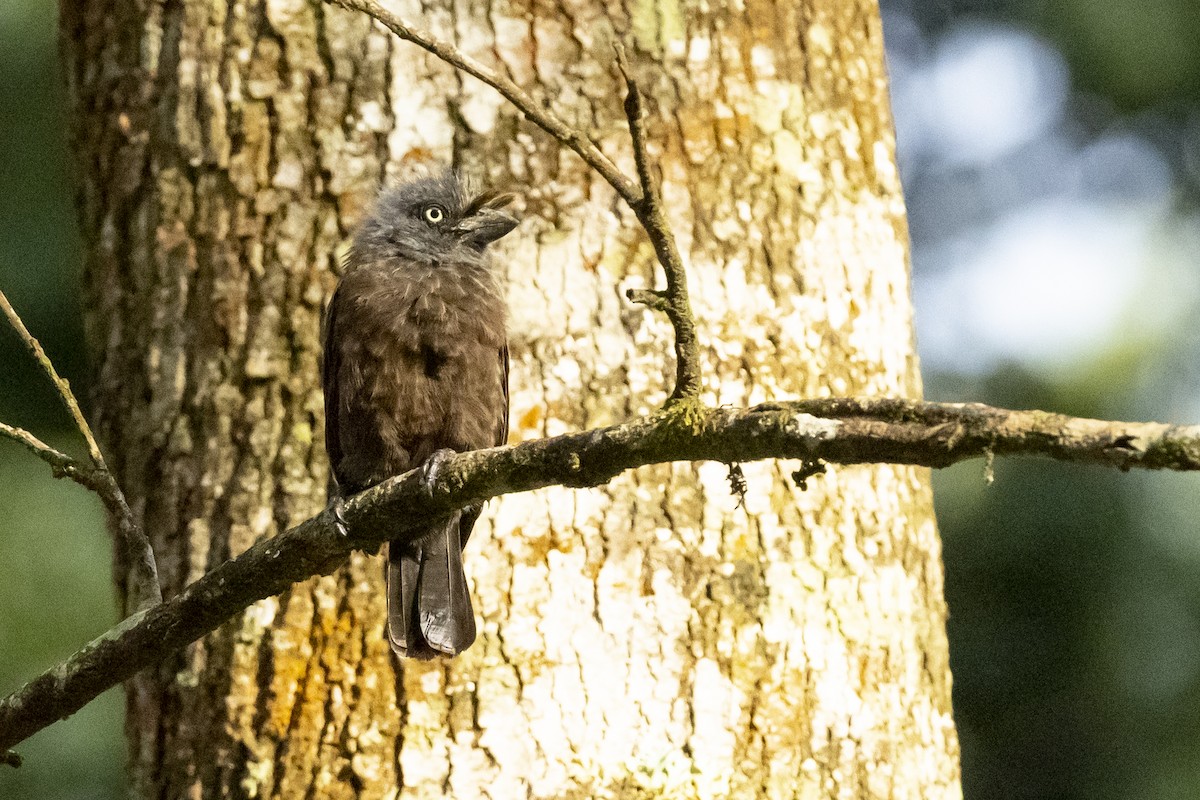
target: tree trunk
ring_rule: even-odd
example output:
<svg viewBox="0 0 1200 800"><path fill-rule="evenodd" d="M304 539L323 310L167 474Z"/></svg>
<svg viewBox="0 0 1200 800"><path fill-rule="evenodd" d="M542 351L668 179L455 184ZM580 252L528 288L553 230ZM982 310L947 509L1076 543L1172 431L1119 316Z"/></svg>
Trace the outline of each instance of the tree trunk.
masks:
<svg viewBox="0 0 1200 800"><path fill-rule="evenodd" d="M392 664L383 635L380 563L371 555L264 602L126 688L133 783L140 797L365 797L621 798L952 797L959 793L938 543L926 470L885 466L831 469L796 488L792 462L746 465L747 493L739 505L722 464L681 464L641 470L594 491L555 489L492 501L465 554L481 625L476 646L454 661ZM652 247L605 183L486 87L377 29L362 15L304 0L182 2L63 0L63 46L74 113L99 427L134 508L152 535L168 597L218 562L310 515L323 505L327 468L322 448L317 325L346 239L379 185L406 156L432 153L524 196L525 223L497 252L507 271L512 322L512 441L604 424L654 410L668 392L670 329L663 318L622 300L625 288L656 284ZM611 42L625 41L652 109L648 125L671 217L686 259L706 362L706 402L726 404L833 395L918 396L904 213L894 161L878 9L872 0L490 4L403 1L395 10L532 88L633 172Z"/></svg>

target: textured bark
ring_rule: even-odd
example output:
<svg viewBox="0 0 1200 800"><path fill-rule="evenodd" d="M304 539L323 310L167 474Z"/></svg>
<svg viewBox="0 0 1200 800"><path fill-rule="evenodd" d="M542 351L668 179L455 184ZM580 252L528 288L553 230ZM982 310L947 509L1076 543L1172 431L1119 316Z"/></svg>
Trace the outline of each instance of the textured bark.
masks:
<svg viewBox="0 0 1200 800"><path fill-rule="evenodd" d="M466 554L481 623L479 643L455 662L391 665L383 635L379 563L361 555L336 574L298 584L128 685L128 724L135 788L142 797L393 797L552 797L940 797L958 794L938 546L925 470L903 467L837 467L799 492L788 478L795 462L747 466L748 494L739 508L720 465L649 467L595 490L554 489L493 501ZM671 337L664 319L622 301L624 289L654 285L652 249L608 187L484 86L372 28L362 15L295 0L148 3L144 0L63 0L64 53L76 120L81 212L88 249L89 337L97 348L99 431L136 514L154 538L167 597L216 564L309 515L323 503L326 468L319 444L318 319L342 242L389 167L414 151L431 151L525 194L527 222L505 247L513 325L513 441L615 422L661 404ZM647 125L690 280L713 404L854 394L917 397L902 204L894 165L878 12L871 1L807 0L739 5L662 3L444 4L393 6L532 87L633 173L610 41L624 39L651 108Z"/></svg>

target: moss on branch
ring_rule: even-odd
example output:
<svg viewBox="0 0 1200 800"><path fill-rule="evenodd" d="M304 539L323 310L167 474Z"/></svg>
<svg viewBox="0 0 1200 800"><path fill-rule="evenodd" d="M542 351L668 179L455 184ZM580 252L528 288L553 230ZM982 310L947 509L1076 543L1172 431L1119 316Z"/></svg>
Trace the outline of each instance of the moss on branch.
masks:
<svg viewBox="0 0 1200 800"><path fill-rule="evenodd" d="M1036 411L1012 411L976 404L943 404L891 399L829 399L767 404L748 409L708 408L688 397L647 419L500 448L458 454L447 460L431 492L425 489L416 471L397 476L349 500L344 508L351 536L340 536L327 511L213 569L175 598L136 614L0 702L0 753L48 725L77 711L95 696L202 636L258 600L278 594L296 582L335 570L356 548L372 552L388 539L403 539L462 506L504 494L557 485L584 487L600 485L626 470L657 463L708 460L733 463L773 458L800 459L805 480L817 472L811 465L889 463L941 467L972 458L1005 455L1039 456L1132 469L1200 470L1200 427L1090 420Z"/></svg>

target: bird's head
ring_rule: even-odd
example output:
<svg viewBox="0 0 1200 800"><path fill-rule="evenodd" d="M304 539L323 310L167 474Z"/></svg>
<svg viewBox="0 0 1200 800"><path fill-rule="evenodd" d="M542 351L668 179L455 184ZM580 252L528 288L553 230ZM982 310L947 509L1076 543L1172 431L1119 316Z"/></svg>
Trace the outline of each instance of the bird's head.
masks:
<svg viewBox="0 0 1200 800"><path fill-rule="evenodd" d="M383 192L372 214L364 223L354 245L361 255L371 258L384 257L401 253L407 257L436 262L480 256L490 244L512 231L519 220L505 209L515 200L514 195L495 191L473 193L459 176L447 169L442 172L409 180Z"/></svg>

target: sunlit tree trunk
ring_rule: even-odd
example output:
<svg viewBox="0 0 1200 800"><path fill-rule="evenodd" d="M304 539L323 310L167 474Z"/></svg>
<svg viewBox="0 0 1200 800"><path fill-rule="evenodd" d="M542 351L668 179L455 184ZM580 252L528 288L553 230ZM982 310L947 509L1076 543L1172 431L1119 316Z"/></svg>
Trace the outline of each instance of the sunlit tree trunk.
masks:
<svg viewBox="0 0 1200 800"><path fill-rule="evenodd" d="M894 467L835 468L795 486L796 462L746 465L747 493L739 503L722 464L682 464L640 470L597 490L554 489L492 502L466 553L481 625L478 643L456 661L393 664L383 639L380 567L373 555L262 603L127 688L133 787L141 797L563 797L953 797L959 793L938 540L925 470ZM99 424L137 514L153 537L167 596L220 561L316 512L325 502L317 325L346 238L376 189L408 157L433 155L524 196L525 223L499 250L507 272L513 331L512 441L609 423L655 410L668 391L670 331L663 318L623 300L624 289L656 283L652 248L608 187L483 85L377 30L362 15L304 0L186 2L63 0L63 47L71 95ZM843 395L920 396L909 295L904 211L895 167L878 10L871 0L481 3L404 2L390 6L534 90L633 172L611 42L625 41L652 108L648 125L673 222L685 255L706 359L706 402L741 405L779 398Z"/></svg>

